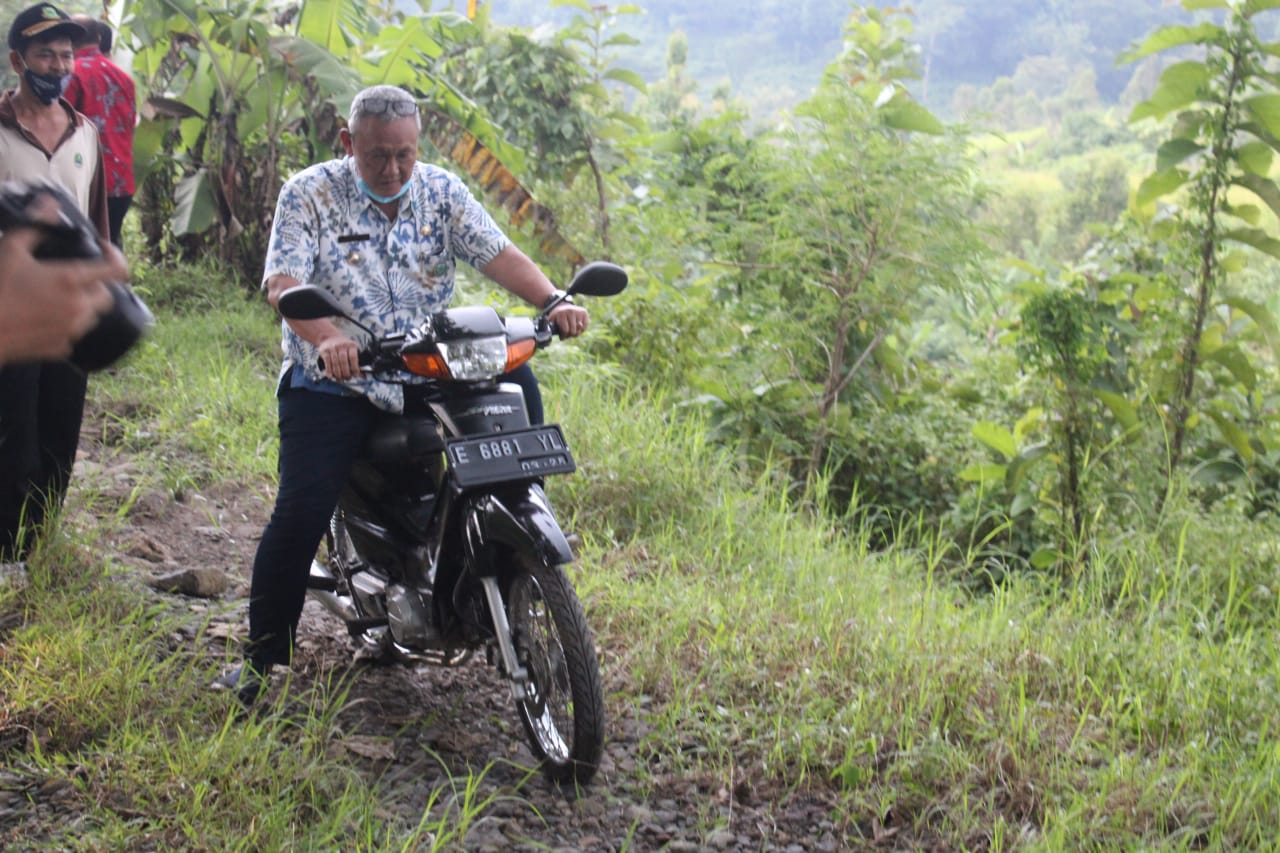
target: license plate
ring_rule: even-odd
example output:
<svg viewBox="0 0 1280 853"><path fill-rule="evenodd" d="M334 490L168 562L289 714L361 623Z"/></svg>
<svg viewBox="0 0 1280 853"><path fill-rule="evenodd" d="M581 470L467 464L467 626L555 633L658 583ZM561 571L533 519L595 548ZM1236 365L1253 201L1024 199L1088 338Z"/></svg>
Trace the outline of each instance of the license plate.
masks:
<svg viewBox="0 0 1280 853"><path fill-rule="evenodd" d="M458 485L464 488L527 480L554 474L572 473L577 468L558 425L548 425L530 429L493 434L480 438L450 439L446 441L446 450L450 466Z"/></svg>

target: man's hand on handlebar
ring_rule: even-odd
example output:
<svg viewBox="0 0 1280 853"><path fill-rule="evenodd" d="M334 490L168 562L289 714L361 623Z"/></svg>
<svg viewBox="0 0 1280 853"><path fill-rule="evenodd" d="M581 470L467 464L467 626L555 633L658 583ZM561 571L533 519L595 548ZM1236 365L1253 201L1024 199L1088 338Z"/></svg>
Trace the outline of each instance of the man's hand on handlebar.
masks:
<svg viewBox="0 0 1280 853"><path fill-rule="evenodd" d="M589 321L589 316L587 310L570 302L562 302L549 313L548 317L560 334L561 338L570 338L582 334L587 328Z"/></svg>
<svg viewBox="0 0 1280 853"><path fill-rule="evenodd" d="M333 334L326 336L316 344L319 352L320 363L327 378L336 381L344 381L361 375L359 360L359 346L354 340L335 329Z"/></svg>

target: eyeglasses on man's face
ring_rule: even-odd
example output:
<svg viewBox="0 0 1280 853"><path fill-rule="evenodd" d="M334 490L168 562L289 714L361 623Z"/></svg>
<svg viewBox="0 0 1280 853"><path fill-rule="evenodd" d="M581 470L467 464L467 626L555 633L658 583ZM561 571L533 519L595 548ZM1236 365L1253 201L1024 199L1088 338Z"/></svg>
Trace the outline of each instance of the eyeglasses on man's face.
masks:
<svg viewBox="0 0 1280 853"><path fill-rule="evenodd" d="M385 96L374 96L363 99L359 105L359 112L368 115L379 115L391 112L400 116L408 116L415 115L418 111L418 106L415 101Z"/></svg>

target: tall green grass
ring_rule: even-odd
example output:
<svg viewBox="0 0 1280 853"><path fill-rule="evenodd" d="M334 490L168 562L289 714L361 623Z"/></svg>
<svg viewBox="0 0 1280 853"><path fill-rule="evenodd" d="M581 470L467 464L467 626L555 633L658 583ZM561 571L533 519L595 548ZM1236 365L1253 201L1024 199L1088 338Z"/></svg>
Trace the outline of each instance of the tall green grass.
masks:
<svg viewBox="0 0 1280 853"><path fill-rule="evenodd" d="M550 388L583 471L565 484L566 502L592 536L576 580L605 646L627 672L632 695L648 698L657 766L707 774L732 787L735 775L761 773L783 787L813 785L840 790L848 818L870 830L874 818L959 847L1141 848L1266 847L1280 837L1280 751L1275 748L1280 686L1274 563L1259 558L1257 540L1277 541L1275 524L1237 522L1234 530L1189 512L1150 531L1130 531L1095 555L1085 575L1069 585L1036 576L1019 576L989 595L976 596L940 580L943 556L954 549L922 535L890 552L870 552L856 525L860 508L852 507L842 524L797 508L780 487L782 472L744 476L737 461L710 444L700 426L663 399L634 399L621 381L591 382L568 372Z"/></svg>
<svg viewBox="0 0 1280 853"><path fill-rule="evenodd" d="M158 320L153 330L111 374L92 377L89 390L94 408L103 414L103 437L111 447L141 455L152 463L152 469L176 494L213 480L249 481L272 477L276 471L274 381L279 365L279 319L263 298L248 297L244 291L220 279L218 271L197 266L173 270L142 266L134 286L147 298Z"/></svg>
<svg viewBox="0 0 1280 853"><path fill-rule="evenodd" d="M1200 515L1191 505L1176 505L1151 529L1129 530L1097 548L1085 572L1070 583L1024 574L981 596L951 583L942 567L966 556L922 530L891 551L873 552L860 532L860 506L824 516L786 492L782 472L746 465L708 440L704 427L671 399L638 396L619 372L592 363L579 346L561 345L536 360L551 417L565 426L580 472L548 484L561 516L585 541L573 576L598 637L615 708L630 708L649 729L630 785L661 787L677 776L782 802L795 789L819 790L854 833L954 849L1254 849L1271 847L1280 833L1278 608L1273 586L1275 525ZM28 590L0 589L0 614L20 614L0 656L0 724L33 732L18 759L75 780L86 810L74 846L112 850L142 839L157 846L200 846L231 849L447 849L489 803L455 794L463 809L445 817L425 809L421 825L401 825L378 815L376 791L324 750L341 692L315 697L305 718L232 726L224 706L199 691L210 667L191 649L166 647L174 618L88 557L93 525L81 524L43 552ZM112 446L138 455L172 487L226 480L270 490L274 465L275 321L260 305L236 298L166 315L145 347L122 368L91 383L94 405L119 412L106 435ZM475 791L473 778L457 780L458 791Z"/></svg>

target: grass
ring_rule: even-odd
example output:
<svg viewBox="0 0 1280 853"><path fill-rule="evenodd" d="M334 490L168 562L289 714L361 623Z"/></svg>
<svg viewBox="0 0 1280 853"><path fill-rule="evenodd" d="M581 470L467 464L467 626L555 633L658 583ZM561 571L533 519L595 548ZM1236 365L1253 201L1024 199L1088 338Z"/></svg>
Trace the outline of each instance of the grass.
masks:
<svg viewBox="0 0 1280 853"><path fill-rule="evenodd" d="M59 820L47 827L40 848L100 850L148 849L223 850L343 849L348 850L454 850L475 820L496 798L476 794L486 770L456 780L454 790L432 792L416 825L389 819L376 786L334 756L338 729L334 719L346 704L342 685L290 695L272 715L242 717L230 712L224 696L207 693L210 661L170 639L182 634L187 612L166 612L104 568L75 560L71 552L46 551L33 564L26 587L0 591L0 612L22 613L22 624L0 644L0 732L24 742L6 756L6 763L43 786L67 786L82 817L70 826ZM0 834L0 845L22 840Z"/></svg>
<svg viewBox="0 0 1280 853"><path fill-rule="evenodd" d="M859 534L857 506L838 524L791 502L772 471L747 477L735 459L708 443L702 425L664 400L634 396L617 373L588 366L581 349L565 346L540 359L549 415L563 424L581 466L578 476L553 480L550 495L586 547L574 576L617 691L608 701L633 707L650 729L632 784L657 792L673 778L697 778L709 790L742 790L783 802L792 791L820 791L846 832L892 845L995 850L1260 849L1280 835L1280 717L1280 607L1269 589L1275 528L1171 512L1158 529L1131 531L1096 553L1087 572L1067 588L1021 575L983 596L950 584L940 569L949 550L922 531L918 542L875 553ZM203 665L187 646L173 643L178 616L164 611L92 558L92 526L63 530L36 560L27 590L0 589L0 625L17 623L0 641L0 733L23 733L4 761L71 784L86 816L57 841L85 850L146 846L198 849L449 849L493 803L478 793L481 774L457 780L446 810L427 808L419 825L398 824L378 811L378 791L326 750L341 692L302 699L306 713L238 726L200 690ZM144 349L121 370L90 383L95 405L121 413L108 428L112 443L151 460L171 488L223 479L267 490L272 472L274 321L237 298L166 316ZM709 833L724 822L723 812L709 807L703 818Z"/></svg>
<svg viewBox="0 0 1280 853"><path fill-rule="evenodd" d="M826 785L841 791L846 818L871 832L868 815L957 848L1266 848L1280 832L1279 752L1274 747L1280 664L1275 641L1280 612L1264 581L1274 582L1274 564L1250 554L1259 538L1273 541L1277 531L1263 521L1247 532L1215 528L1215 519L1188 521L1169 543L1167 529L1131 534L1095 558L1088 573L1067 590L1024 576L981 598L937 580L939 553L927 543L874 554L856 534L839 536L787 502L768 475L744 483L733 460L709 448L695 424L671 417L664 402L631 400L615 388L586 393L577 379L548 395L565 403L561 418L587 468L568 488L585 525L606 535L591 539L592 559L577 581L607 648L618 650L636 694L655 697L653 750L663 763L709 773L728 785L735 774L764 774L781 786ZM1186 563L1186 539L1216 564Z"/></svg>
<svg viewBox="0 0 1280 853"><path fill-rule="evenodd" d="M279 363L279 322L263 299L247 300L244 293L217 279L215 272L196 269L165 273L145 268L147 272L137 286L151 302L158 321L153 331L110 377L90 383L99 409L106 414L105 437L111 445L147 456L173 492L180 494L194 483L217 479L247 482L275 475L274 379Z"/></svg>

